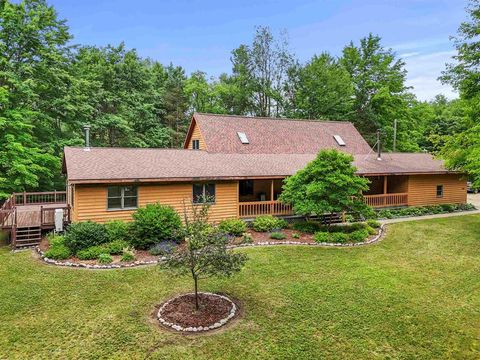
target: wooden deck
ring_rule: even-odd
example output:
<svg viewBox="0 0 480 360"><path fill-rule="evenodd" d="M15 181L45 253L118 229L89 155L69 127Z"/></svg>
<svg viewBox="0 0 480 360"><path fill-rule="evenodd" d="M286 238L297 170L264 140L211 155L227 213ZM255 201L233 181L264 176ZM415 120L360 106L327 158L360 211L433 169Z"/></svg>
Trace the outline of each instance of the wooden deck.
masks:
<svg viewBox="0 0 480 360"><path fill-rule="evenodd" d="M65 225L70 222L70 208L66 202L66 192L55 192L31 193L15 193L8 199L5 202L0 209L0 230L6 230L10 235L11 244L13 248L38 245L41 239L43 229L44 230L55 228L55 211L58 209L64 209L64 216L63 221Z"/></svg>

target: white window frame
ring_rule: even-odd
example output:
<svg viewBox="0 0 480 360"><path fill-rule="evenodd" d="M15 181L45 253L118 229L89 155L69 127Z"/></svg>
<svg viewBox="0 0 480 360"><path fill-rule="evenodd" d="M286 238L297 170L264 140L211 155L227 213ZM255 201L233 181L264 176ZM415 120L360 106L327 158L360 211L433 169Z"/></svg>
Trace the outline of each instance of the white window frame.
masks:
<svg viewBox="0 0 480 360"><path fill-rule="evenodd" d="M129 195L125 196L125 189L127 186L112 185L107 187L107 210L110 211L117 211L128 210L137 209L138 207L138 187L133 185L128 185L128 187L133 187L135 190L135 196L133 196ZM121 207L119 208L110 208L109 205L109 199L113 198L120 198L121 200ZM136 199L134 207L128 206L130 207L125 207L124 202L125 198L134 198ZM116 187L120 188L120 196L109 196L109 189L114 187Z"/></svg>

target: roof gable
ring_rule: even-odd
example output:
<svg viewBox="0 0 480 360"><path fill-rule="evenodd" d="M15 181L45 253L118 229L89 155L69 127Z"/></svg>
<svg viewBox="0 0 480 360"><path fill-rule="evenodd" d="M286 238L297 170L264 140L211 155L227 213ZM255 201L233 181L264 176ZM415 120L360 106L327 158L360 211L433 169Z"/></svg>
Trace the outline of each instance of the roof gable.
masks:
<svg viewBox="0 0 480 360"><path fill-rule="evenodd" d="M199 127L208 151L214 153L240 153L272 154L279 153L315 154L322 149L336 149L353 154L366 154L372 149L356 129L351 122L343 121L294 120L290 119L268 118L195 113L193 117L185 143L188 144L195 125ZM248 139L248 143L242 143L237 133L244 133ZM345 145L341 145L334 139L335 134L345 141Z"/></svg>

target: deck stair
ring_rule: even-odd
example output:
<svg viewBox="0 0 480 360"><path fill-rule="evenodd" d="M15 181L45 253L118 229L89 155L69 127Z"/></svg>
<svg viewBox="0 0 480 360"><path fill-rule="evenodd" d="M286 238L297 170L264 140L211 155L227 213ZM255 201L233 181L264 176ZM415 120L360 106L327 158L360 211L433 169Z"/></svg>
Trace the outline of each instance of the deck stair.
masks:
<svg viewBox="0 0 480 360"><path fill-rule="evenodd" d="M55 228L55 213L56 209L63 209L64 213L64 224L70 223L70 208L66 203L66 192L55 192L29 193L15 193L8 199L3 204L0 208L0 230L6 231L10 236L11 247L15 249L38 245L41 240L43 231L51 230Z"/></svg>
<svg viewBox="0 0 480 360"><path fill-rule="evenodd" d="M24 227L16 229L16 248L20 248L39 245L42 237L42 230L40 226L32 226L30 227Z"/></svg>

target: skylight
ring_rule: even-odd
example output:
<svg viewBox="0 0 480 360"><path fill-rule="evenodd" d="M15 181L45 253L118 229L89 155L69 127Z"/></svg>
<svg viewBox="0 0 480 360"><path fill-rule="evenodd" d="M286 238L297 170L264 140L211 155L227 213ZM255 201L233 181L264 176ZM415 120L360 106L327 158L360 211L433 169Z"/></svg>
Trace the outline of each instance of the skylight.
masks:
<svg viewBox="0 0 480 360"><path fill-rule="evenodd" d="M245 133L241 132L237 132L237 134L239 138L243 145L244 144L249 144L249 141Z"/></svg>
<svg viewBox="0 0 480 360"><path fill-rule="evenodd" d="M334 135L334 139L335 139L339 146L345 146L346 144L340 135Z"/></svg>

